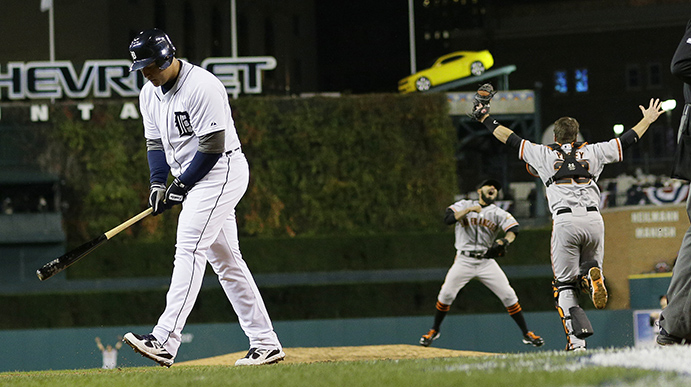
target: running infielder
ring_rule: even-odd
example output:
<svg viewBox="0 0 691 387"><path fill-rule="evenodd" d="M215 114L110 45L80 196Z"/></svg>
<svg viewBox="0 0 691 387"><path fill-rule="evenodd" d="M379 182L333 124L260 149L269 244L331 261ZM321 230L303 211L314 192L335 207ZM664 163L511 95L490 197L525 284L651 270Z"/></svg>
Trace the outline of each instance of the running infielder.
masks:
<svg viewBox="0 0 691 387"><path fill-rule="evenodd" d="M211 265L250 342L250 349L245 358L237 360L236 365L253 365L273 363L282 360L285 356L255 282L240 252L235 214L235 208L248 187L249 170L233 121L225 87L212 73L175 57L175 48L166 34L158 29L141 31L132 41L129 48L133 61L129 71L141 70L148 81L140 92L140 108L143 119L151 184L149 202L155 216L177 204L183 204L178 221L173 273L164 311L150 335L127 333L123 338L134 350L166 367L171 367L180 345L182 330L200 291L206 263ZM176 178L166 189L169 172Z"/></svg>
<svg viewBox="0 0 691 387"><path fill-rule="evenodd" d="M449 225L455 224L455 247L457 251L454 262L447 274L438 296L433 326L419 341L420 345L427 347L440 336L440 326L460 290L473 278L477 278L499 298L523 333L523 343L538 347L544 345L544 339L528 330L518 298L508 279L494 258L503 256L508 245L514 241L518 233L519 225L515 218L508 212L493 204L501 187L498 181L490 179L480 183L477 190L479 200L460 200L447 208L444 220ZM502 230L506 235L499 240L497 237Z"/></svg>
<svg viewBox="0 0 691 387"><path fill-rule="evenodd" d="M484 124L497 139L518 150L518 155L540 178L546 187L546 194L553 221L553 229L551 241L551 258L554 275L553 288L555 301L567 338L566 350L586 350L585 338L593 334L592 327L578 301L579 289L589 293L597 310L605 308L608 296L602 273L604 246L604 223L598 208L601 193L596 182L606 164L623 161L623 150L636 143L662 112L659 99L651 99L648 108L639 106L643 116L639 123L619 137L608 141L591 144L576 142L579 126L575 118L563 117L554 123L554 144L548 145L536 144L522 138L489 116L489 101L495 93L491 85L485 84L479 89L474 101L472 116Z"/></svg>

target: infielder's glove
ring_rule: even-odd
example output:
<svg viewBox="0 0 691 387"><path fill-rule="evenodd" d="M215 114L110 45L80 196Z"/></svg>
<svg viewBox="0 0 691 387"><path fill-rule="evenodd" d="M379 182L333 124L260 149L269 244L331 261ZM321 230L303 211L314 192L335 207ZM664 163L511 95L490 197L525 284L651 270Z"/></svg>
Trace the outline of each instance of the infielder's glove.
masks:
<svg viewBox="0 0 691 387"><path fill-rule="evenodd" d="M485 256L487 258L491 258L502 257L506 254L507 248L509 244L505 237L500 240L505 244L501 244L497 241L494 241L493 245L486 251Z"/></svg>
<svg viewBox="0 0 691 387"><path fill-rule="evenodd" d="M486 83L479 87L475 94L473 98L473 108L470 116L479 121L482 117L489 113L490 109L490 102L492 98L497 92L490 83Z"/></svg>

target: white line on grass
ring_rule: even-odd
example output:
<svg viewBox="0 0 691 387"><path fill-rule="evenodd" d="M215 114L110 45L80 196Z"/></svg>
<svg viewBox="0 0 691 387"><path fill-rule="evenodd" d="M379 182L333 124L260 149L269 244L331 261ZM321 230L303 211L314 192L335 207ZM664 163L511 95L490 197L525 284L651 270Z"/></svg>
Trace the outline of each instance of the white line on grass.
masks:
<svg viewBox="0 0 691 387"><path fill-rule="evenodd" d="M459 364L446 367L446 371L458 371L465 372L494 370L501 369L516 372L528 372L543 371L550 372L577 371L592 366L633 368L649 370L674 372L686 379L691 377L691 346L670 346L666 347L653 346L649 347L636 347L604 349L598 349L582 353L576 353L561 351L549 351L539 353L503 355L497 356L488 361L470 364Z"/></svg>
<svg viewBox="0 0 691 387"><path fill-rule="evenodd" d="M594 365L644 369L648 370L669 371L691 376L691 346L685 346L678 345L664 347L654 346L648 347L611 349L594 353L586 358L586 362Z"/></svg>

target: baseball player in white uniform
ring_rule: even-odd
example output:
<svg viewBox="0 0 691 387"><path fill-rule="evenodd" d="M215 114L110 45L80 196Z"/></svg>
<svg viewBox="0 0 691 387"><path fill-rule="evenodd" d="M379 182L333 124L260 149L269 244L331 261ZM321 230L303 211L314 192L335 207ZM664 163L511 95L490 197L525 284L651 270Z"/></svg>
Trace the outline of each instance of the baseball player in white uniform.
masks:
<svg viewBox="0 0 691 387"><path fill-rule="evenodd" d="M255 282L240 252L235 214L235 208L247 189L249 178L249 167L236 132L226 91L222 83L210 72L174 57L175 49L168 36L157 28L140 32L129 45L133 61L130 71L140 70L148 80L140 92L140 105L147 147L151 186L149 202L155 216L177 204L183 204L178 221L173 273L164 311L150 334L142 335L127 333L123 338L134 350L166 367L172 366L181 342L182 330L200 291L207 261L211 265L249 340L250 348L245 358L239 359L235 365L255 365L272 363L282 360L285 356ZM169 173L176 178L166 189Z"/></svg>
<svg viewBox="0 0 691 387"><path fill-rule="evenodd" d="M570 117L562 117L554 123L554 144L548 145L536 144L522 138L489 116L489 100L481 97L475 100L472 115L486 126L495 137L504 143L518 149L518 157L527 163L545 184L548 203L553 219L553 228L551 242L551 261L554 275L553 288L556 306L564 328L567 340L566 351L579 351L587 349L585 338L593 334L592 326L579 304L578 297L579 291L588 292L596 309L605 309L608 297L602 272L604 248L604 224L599 208L600 192L597 181L606 164L623 161L623 150L636 143L662 112L659 99L651 99L648 108L639 106L643 116L639 123L618 138L593 144L576 142L579 129L578 121Z"/></svg>
<svg viewBox="0 0 691 387"><path fill-rule="evenodd" d="M99 337L95 337L95 341L98 348L102 353L102 369L113 369L117 368L117 363L118 351L122 345L122 341L117 342L114 347L110 345L104 346L101 341Z"/></svg>
<svg viewBox="0 0 691 387"><path fill-rule="evenodd" d="M478 200L460 200L447 208L444 220L448 225L455 224L455 247L457 251L453 264L449 270L438 295L433 327L419 339L420 345L427 347L440 336L440 326L460 290L472 279L476 278L491 290L501 301L523 333L523 343L538 347L544 345L544 339L528 330L518 298L507 277L494 258L504 255L507 246L515 240L520 225L510 213L493 204L502 185L496 180L488 179L478 184ZM497 239L501 231L506 234L503 238Z"/></svg>

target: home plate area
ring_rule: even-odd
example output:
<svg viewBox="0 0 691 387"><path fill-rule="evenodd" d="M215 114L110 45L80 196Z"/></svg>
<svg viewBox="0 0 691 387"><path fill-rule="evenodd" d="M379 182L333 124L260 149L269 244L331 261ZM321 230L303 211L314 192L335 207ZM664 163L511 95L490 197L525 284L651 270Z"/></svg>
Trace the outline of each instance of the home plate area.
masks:
<svg viewBox="0 0 691 387"><path fill-rule="evenodd" d="M490 353L454 350L408 345L379 345L375 346L340 347L284 348L287 357L280 363L303 363L349 361L390 360L403 359L420 359L454 357L487 356L496 354ZM237 360L245 356L246 351L213 357L177 363L173 366L188 365L234 365Z"/></svg>

